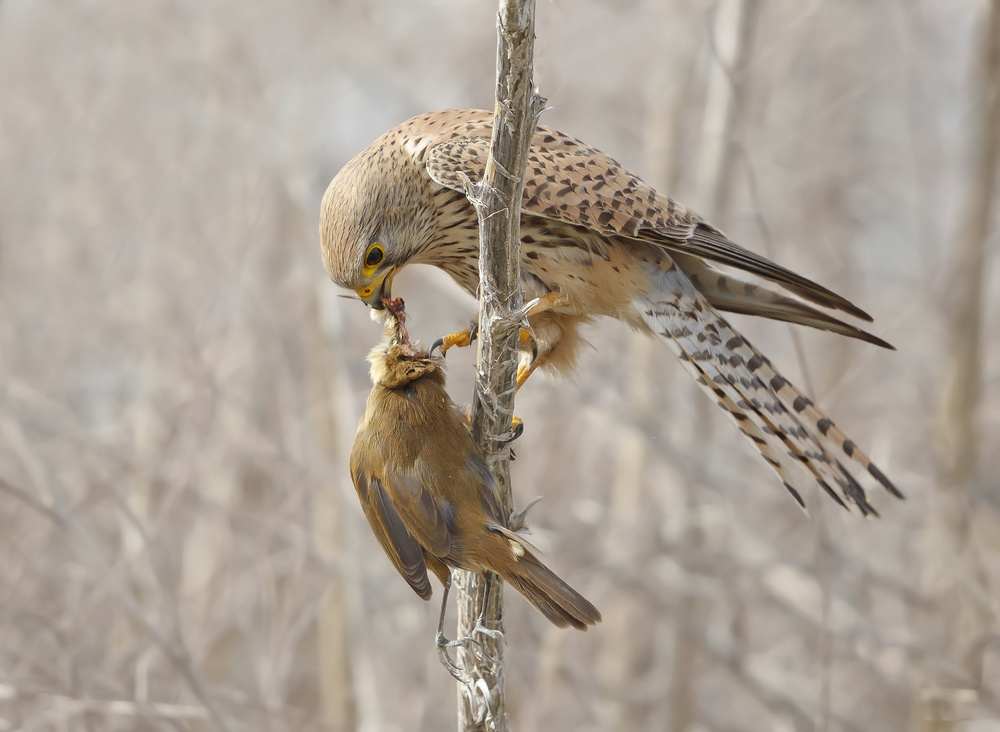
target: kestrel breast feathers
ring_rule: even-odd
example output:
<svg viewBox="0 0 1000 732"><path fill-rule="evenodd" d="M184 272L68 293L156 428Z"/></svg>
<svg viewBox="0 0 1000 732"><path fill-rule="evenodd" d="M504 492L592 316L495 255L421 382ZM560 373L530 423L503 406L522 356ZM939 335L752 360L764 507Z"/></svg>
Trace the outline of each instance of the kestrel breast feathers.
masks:
<svg viewBox="0 0 1000 732"><path fill-rule="evenodd" d="M871 318L843 297L734 243L698 215L656 191L605 154L563 133L538 125L533 136L526 172L521 221L521 286L526 300L540 298L528 320L537 350L536 360L519 374L519 385L535 365L571 369L580 344L579 328L597 316L611 316L664 342L775 470L786 488L800 504L804 504L788 466L799 462L840 505L855 504L865 516L876 513L848 465L863 469L895 496L903 497L887 478L843 432L722 317L720 311L748 314L815 327L890 348L885 342L829 313L836 310L869 322ZM417 116L383 135L336 174L322 201L320 229L324 265L331 279L378 310L390 296L393 274L410 262L439 266L473 296L478 286L478 219L464 192L467 182L482 179L489 150L493 114L478 110L448 110Z"/></svg>

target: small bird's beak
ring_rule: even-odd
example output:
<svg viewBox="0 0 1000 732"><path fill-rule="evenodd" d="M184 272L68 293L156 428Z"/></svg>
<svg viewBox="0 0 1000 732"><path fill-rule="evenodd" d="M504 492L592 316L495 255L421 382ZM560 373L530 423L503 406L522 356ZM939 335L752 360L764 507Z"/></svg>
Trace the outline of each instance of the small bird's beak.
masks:
<svg viewBox="0 0 1000 732"><path fill-rule="evenodd" d="M387 299L391 299L391 289L392 279L396 270L394 266L380 279L373 280L369 286L360 289L356 291L358 297L370 307L375 310L381 310L385 308L383 301Z"/></svg>

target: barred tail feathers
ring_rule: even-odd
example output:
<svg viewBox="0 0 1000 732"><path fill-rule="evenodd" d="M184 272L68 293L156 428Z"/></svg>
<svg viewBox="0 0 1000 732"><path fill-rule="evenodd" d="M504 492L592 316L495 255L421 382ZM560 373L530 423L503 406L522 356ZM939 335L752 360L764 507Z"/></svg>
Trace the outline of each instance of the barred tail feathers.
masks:
<svg viewBox="0 0 1000 732"><path fill-rule="evenodd" d="M835 455L839 453L866 470L893 495L902 499L902 494L853 442L811 401L775 370L771 363L729 325L692 286L685 276L675 269L660 275L663 286L655 295L633 302L638 314L655 335L666 343L703 388L710 393L778 474L784 485L800 505L805 505L789 476L786 453L809 470L822 488L842 506L847 506L831 485L836 485L844 497L859 508L863 515L877 515L862 487Z"/></svg>

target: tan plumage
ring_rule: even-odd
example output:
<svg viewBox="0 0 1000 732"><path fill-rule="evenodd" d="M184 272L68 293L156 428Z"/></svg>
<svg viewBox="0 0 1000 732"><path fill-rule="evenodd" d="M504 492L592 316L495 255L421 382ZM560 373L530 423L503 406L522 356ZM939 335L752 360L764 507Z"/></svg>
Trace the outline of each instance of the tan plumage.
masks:
<svg viewBox="0 0 1000 732"><path fill-rule="evenodd" d="M420 598L430 599L431 589L426 570L430 568L448 588L451 567L478 572L492 571L503 578L557 626L571 626L584 630L601 619L598 610L539 561L532 547L511 530L498 502L495 480L466 426L464 416L445 392L442 358L432 358L405 342L375 348L369 356L373 386L351 455L351 474L369 524L392 563Z"/></svg>
<svg viewBox="0 0 1000 732"><path fill-rule="evenodd" d="M580 325L599 315L615 317L664 341L746 434L801 504L787 466L790 460L802 463L838 502L842 502L834 488L866 514L875 512L842 460L864 468L894 495L902 496L860 450L724 320L719 311L743 313L812 326L890 348L886 342L828 313L834 309L869 322L871 318L844 298L729 241L724 234L681 205L660 194L603 153L557 131L539 125L533 137L522 204L521 282L526 299L554 294L549 307L529 318L542 365L567 370L575 360ZM481 179L488 151L492 114L475 110L449 110L416 117L382 136L337 174L323 198L320 227L324 264L333 281L357 292L376 309L389 293L394 272L410 262L438 265L472 294L478 285L478 227L475 211L463 194L465 183Z"/></svg>

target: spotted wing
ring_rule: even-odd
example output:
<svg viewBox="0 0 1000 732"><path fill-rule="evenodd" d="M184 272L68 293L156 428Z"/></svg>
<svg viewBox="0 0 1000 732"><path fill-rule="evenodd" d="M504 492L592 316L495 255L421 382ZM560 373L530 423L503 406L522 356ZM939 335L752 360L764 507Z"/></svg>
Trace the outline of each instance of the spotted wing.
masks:
<svg viewBox="0 0 1000 732"><path fill-rule="evenodd" d="M522 210L538 216L598 231L604 235L634 238L741 270L777 283L803 299L871 322L871 317L843 297L730 241L723 233L677 202L662 195L607 155L570 136L539 125L534 134L526 171ZM483 177L488 156L491 114L476 109L445 112L454 119L450 129L436 122L434 142L425 140L417 147L430 176L440 184L464 193L467 181L477 182Z"/></svg>

